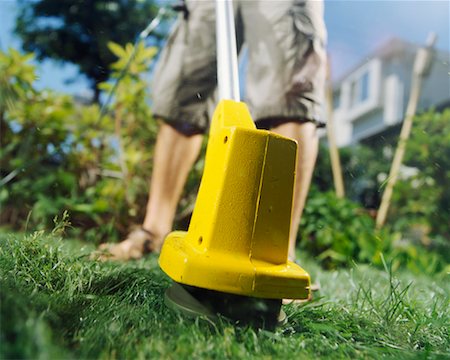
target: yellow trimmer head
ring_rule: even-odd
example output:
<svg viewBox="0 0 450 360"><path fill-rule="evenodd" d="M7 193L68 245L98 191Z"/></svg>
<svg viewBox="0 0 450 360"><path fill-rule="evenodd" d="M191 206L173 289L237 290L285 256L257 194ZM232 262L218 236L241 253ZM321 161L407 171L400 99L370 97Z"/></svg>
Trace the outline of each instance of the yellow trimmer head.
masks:
<svg viewBox="0 0 450 360"><path fill-rule="evenodd" d="M296 142L268 131L257 130L244 103L223 99L217 107L212 120L203 176L191 222L187 232L172 232L165 240L159 261L161 268L176 282L182 286L168 292L166 299L171 305L178 304L181 308L190 306L186 296L180 295L183 291L194 297L201 304L208 303L206 307L210 313L218 312L230 317L220 304L221 302L243 307L245 311L236 311L245 315L249 313L238 299L251 298L263 299L254 303L254 307L268 308L267 318L278 317L282 299L307 299L309 295L310 277L300 266L288 260L288 247L296 161L297 146ZM196 312L204 314L206 310Z"/></svg>

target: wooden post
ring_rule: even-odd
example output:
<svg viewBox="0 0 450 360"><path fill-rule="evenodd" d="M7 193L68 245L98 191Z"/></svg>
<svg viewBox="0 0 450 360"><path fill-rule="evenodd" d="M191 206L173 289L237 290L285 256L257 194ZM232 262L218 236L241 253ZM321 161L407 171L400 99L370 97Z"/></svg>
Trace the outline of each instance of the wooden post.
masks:
<svg viewBox="0 0 450 360"><path fill-rule="evenodd" d="M389 208L394 187L398 177L399 172L404 156L407 140L409 139L412 127L413 119L415 115L420 95L423 78L427 75L430 70L431 66L432 49L436 41L436 34L430 33L428 37L426 47L419 49L416 55L412 76L412 82L409 100L397 147L391 167L386 187L383 193L382 199L376 219L376 228L379 229L384 225Z"/></svg>
<svg viewBox="0 0 450 360"><path fill-rule="evenodd" d="M343 198L345 195L344 185L341 166L339 154L335 139L334 125L333 112L333 89L331 75L331 64L330 57L328 57L327 76L327 86L326 90L327 108L327 136L328 140L331 163L333 177L336 194L337 198Z"/></svg>

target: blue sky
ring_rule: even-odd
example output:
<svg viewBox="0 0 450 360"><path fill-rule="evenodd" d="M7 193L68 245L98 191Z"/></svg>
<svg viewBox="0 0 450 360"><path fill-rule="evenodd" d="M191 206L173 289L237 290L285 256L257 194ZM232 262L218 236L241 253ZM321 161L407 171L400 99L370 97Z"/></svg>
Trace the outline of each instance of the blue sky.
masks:
<svg viewBox="0 0 450 360"><path fill-rule="evenodd" d="M449 37L450 29L449 21L450 17L450 1L404 1L376 0L368 1L330 0L325 2L326 10L325 20L328 28L328 51L332 56L334 77L338 77L363 59L390 38L397 37L418 44L424 44L429 32L434 31L438 36L436 47L441 50L449 51L450 43Z"/></svg>
<svg viewBox="0 0 450 360"><path fill-rule="evenodd" d="M438 34L437 49L449 51L450 43L450 2L446 0L439 1L429 0L416 1L404 0L325 0L325 19L328 30L328 51L332 58L333 77L337 78L361 61L378 47L390 38L397 37L418 44L423 44L429 32L433 31ZM37 84L39 88L49 87L57 91L72 93L83 93L88 87L87 82L77 75L77 67L68 65L60 65L50 61L45 61L39 68L39 79ZM8 47L20 48L20 41L12 33L17 9L16 0L0 0L0 47L3 51ZM73 83L66 82L72 79L78 79Z"/></svg>

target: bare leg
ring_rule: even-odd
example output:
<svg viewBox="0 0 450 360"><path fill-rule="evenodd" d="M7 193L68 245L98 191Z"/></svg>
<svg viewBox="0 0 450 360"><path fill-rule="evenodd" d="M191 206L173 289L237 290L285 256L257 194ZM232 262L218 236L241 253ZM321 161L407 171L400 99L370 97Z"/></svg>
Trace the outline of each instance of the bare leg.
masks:
<svg viewBox="0 0 450 360"><path fill-rule="evenodd" d="M165 235L171 231L178 203L188 175L200 152L202 141L202 135L186 136L163 122L158 133L155 149L153 171L150 183L150 191L146 209L146 213L142 227L145 231L139 229L133 232L123 241L117 244L102 244L99 249L105 251L99 255L94 254L93 258L101 260L124 260L141 258L148 251L154 251L159 252L164 240Z"/></svg>
<svg viewBox="0 0 450 360"><path fill-rule="evenodd" d="M191 136L187 136L179 132L172 127L163 123L159 131L155 147L154 166L150 186L150 190L143 227L155 235L155 240L162 244L164 238L167 233L171 231L178 203L188 175L200 152L203 136L199 134Z"/></svg>
<svg viewBox="0 0 450 360"><path fill-rule="evenodd" d="M309 189L318 152L318 137L316 131L316 125L310 122L302 123L289 122L278 126L272 129L272 131L289 138L295 139L298 143L298 159L296 171L297 175L295 184L289 243L289 260L295 260L295 256L296 239L299 225L305 204Z"/></svg>

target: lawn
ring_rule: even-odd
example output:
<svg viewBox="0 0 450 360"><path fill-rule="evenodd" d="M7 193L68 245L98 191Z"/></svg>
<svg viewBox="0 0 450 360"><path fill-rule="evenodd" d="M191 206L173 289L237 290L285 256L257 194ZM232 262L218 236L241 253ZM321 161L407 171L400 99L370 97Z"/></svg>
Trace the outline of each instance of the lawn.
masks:
<svg viewBox="0 0 450 360"><path fill-rule="evenodd" d="M385 270L365 265L355 265L350 269L324 271L311 259L301 256L303 266L311 273L314 282L321 285L313 301L305 305L285 305L284 310L288 316L288 322L274 331L261 330L236 326L222 319L215 323L202 319L192 320L184 318L164 306L163 294L171 282L158 267L156 255L130 263L100 263L88 260L91 247L74 240L61 239L52 234L36 233L29 235L1 233L0 238L0 282L1 318L0 357L44 359L69 358L131 359L138 358L283 358L394 358L450 358L449 323L449 286L448 275L443 274L432 277L414 275L405 271L391 272L387 263Z"/></svg>

